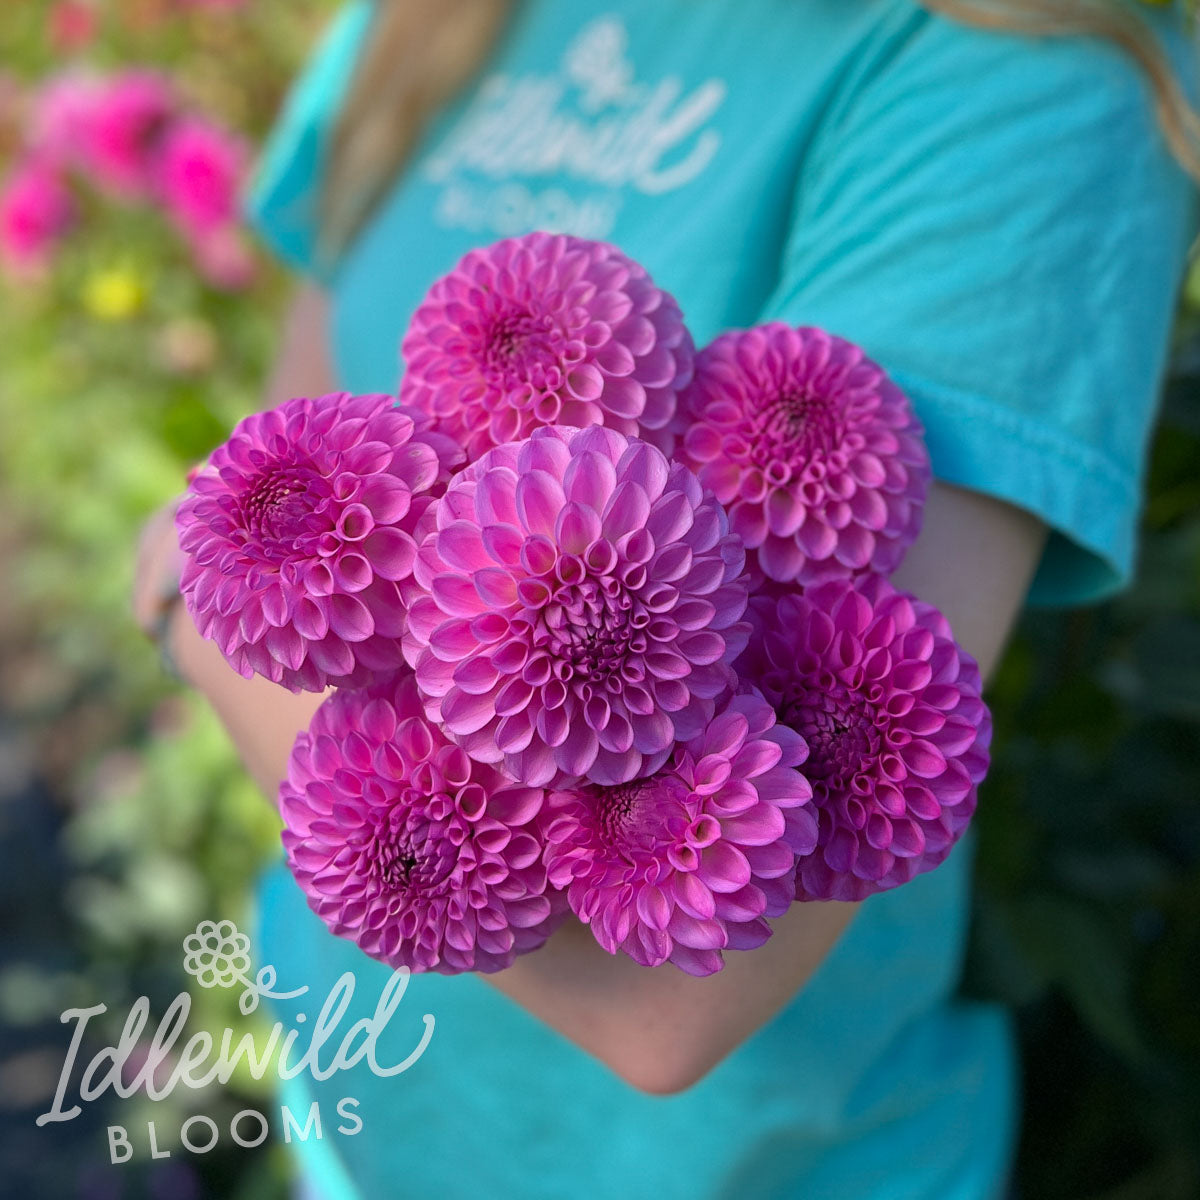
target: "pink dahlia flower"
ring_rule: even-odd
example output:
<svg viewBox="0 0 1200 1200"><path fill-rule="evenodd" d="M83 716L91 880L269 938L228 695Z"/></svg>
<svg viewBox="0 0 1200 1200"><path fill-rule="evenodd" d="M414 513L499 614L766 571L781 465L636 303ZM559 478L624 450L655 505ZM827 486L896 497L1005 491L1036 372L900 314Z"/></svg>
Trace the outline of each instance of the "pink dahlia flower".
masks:
<svg viewBox="0 0 1200 1200"><path fill-rule="evenodd" d="M45 269L53 251L74 222L75 207L71 193L55 167L39 160L30 160L16 168L0 189L0 259L12 274L34 274Z"/></svg>
<svg viewBox="0 0 1200 1200"><path fill-rule="evenodd" d="M653 772L665 761L677 739L695 736L712 715L716 698L735 681L729 664L745 644L747 587L741 543L728 531L725 513L688 470L646 443L596 425L587 429L541 428L525 441L494 449L455 478L434 511L437 527L423 539L416 566L406 651L432 716L479 761L503 763L511 776L538 786L580 780L617 785Z"/></svg>
<svg viewBox="0 0 1200 1200"><path fill-rule="evenodd" d="M92 180L103 189L123 198L138 199L149 197L154 191L160 142L175 111L175 96L166 77L147 71L128 71L111 77L98 85L83 158Z"/></svg>
<svg viewBox="0 0 1200 1200"><path fill-rule="evenodd" d="M797 863L797 899L857 900L904 883L942 863L975 810L977 787L987 772L992 718L981 697L981 677L975 660L956 644L948 622L934 607L896 589L881 576L858 581L837 580L779 599L756 597L750 606L756 630L737 669L762 691L781 719L803 736L811 751L803 769L813 785L820 835L816 849Z"/></svg>
<svg viewBox="0 0 1200 1200"><path fill-rule="evenodd" d="M543 791L513 784L492 767L475 763L425 718L412 677L405 672L365 690L340 690L322 704L309 727L296 741L279 797L288 863L312 907L334 934L353 940L368 954L395 967L446 973L501 970L520 954L540 947L567 910L559 897L548 891L542 856Z"/></svg>
<svg viewBox="0 0 1200 1200"><path fill-rule="evenodd" d="M406 367L400 386L401 403L425 412L474 459L493 446L524 438L537 426L603 424L622 433L645 437L670 452L678 392L692 377L694 347L675 299L655 286L643 268L610 245L569 236L533 233L469 252L450 273L435 282L413 318L401 348Z"/></svg>
<svg viewBox="0 0 1200 1200"><path fill-rule="evenodd" d="M667 764L654 775L609 788L591 784L550 794L545 858L551 883L566 889L570 906L608 953L625 952L643 966L657 966L670 961L691 975L708 975L723 967L723 949L749 949L762 944L772 933L764 918L782 915L794 898L795 855L809 853L817 843L817 823L809 804L813 789L797 768L808 754L802 737L777 722L772 709L757 692L736 695L695 737L676 746Z"/></svg>
<svg viewBox="0 0 1200 1200"><path fill-rule="evenodd" d="M294 398L275 409L245 418L191 482L176 519L181 548L187 556L180 588L201 635L216 641L227 660L246 678L257 672L293 691L322 690L331 683L362 685L376 672L393 670L403 662L399 640L404 624L400 585L410 574L416 547L410 531L447 476L456 452L440 436L415 433L413 419L394 408L393 396L334 393L316 399Z"/></svg>
<svg viewBox="0 0 1200 1200"><path fill-rule="evenodd" d="M921 427L903 393L853 344L814 328L795 328L776 322L720 336L698 354L694 381L681 397L681 420L686 431L680 456L728 508L731 523L768 579L805 585L869 571L891 573L919 532L930 473Z"/></svg>
<svg viewBox="0 0 1200 1200"><path fill-rule="evenodd" d="M239 187L247 162L247 153L242 141L206 119L191 117L174 122L164 136L157 166L158 191L173 221L188 235L202 236L233 224L237 220Z"/></svg>

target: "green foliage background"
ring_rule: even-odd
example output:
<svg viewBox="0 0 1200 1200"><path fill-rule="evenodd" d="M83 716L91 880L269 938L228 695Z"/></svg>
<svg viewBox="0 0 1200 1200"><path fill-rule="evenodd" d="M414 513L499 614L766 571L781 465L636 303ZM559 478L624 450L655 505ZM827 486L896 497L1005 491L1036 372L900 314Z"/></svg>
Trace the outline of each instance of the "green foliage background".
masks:
<svg viewBox="0 0 1200 1200"><path fill-rule="evenodd" d="M95 206L53 274L42 283L0 286L5 318L0 343L0 649L0 838L9 872L0 889L0 913L13 931L0 970L1 1174L11 1181L29 1166L31 1137L40 1172L24 1195L282 1196L287 1172L277 1153L240 1151L129 1169L114 1186L100 1129L32 1131L62 1059L61 1009L104 1000L119 1015L142 992L160 1009L184 984L178 943L201 917L231 917L245 925L250 882L278 841L272 812L243 776L206 706L172 688L126 615L136 531L148 512L180 488L184 471L258 403L285 285L268 263L251 291L225 296L201 284L157 214ZM1200 321L1185 307L1177 333L1176 366L1154 447L1139 583L1113 603L1081 612L1026 614L990 693L997 724L995 766L981 797L979 879L966 988L1011 1002L1019 1014L1027 1084L1019 1179L1023 1200L1191 1200L1200 1193L1200 396ZM290 75L335 0L258 0L232 12L182 12L166 0L113 0L89 56L101 66L152 63L171 72L190 101L255 139L266 129ZM46 35L48 3L7 6L0 23L1 90L0 158L15 145L20 89L60 65ZM270 1102L254 1080L240 1078L227 1096L176 1098L176 1111L154 1113L165 1129L187 1112L226 1113ZM225 993L196 990L198 1028L227 1024ZM116 276L126 298L124 314L97 315L95 282Z"/></svg>

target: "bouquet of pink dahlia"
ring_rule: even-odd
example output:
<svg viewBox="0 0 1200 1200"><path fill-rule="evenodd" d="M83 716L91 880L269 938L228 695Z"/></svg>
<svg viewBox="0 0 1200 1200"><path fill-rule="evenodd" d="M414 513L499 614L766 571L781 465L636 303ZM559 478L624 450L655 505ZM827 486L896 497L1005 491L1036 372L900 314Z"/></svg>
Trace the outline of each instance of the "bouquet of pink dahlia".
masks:
<svg viewBox="0 0 1200 1200"><path fill-rule="evenodd" d="M863 898L939 865L969 823L992 732L976 666L936 609L887 582L919 531L930 471L921 428L905 395L856 346L823 331L774 323L723 335L696 353L677 302L615 246L538 232L473 251L429 290L401 342L405 366L397 397L334 395L296 400L244 421L193 480L178 516L188 611L235 668L296 690L336 688L296 743L281 797L288 865L327 927L383 961L420 971L495 971L541 946L572 912L606 951L704 976L722 968L725 951L756 948L794 901Z"/></svg>

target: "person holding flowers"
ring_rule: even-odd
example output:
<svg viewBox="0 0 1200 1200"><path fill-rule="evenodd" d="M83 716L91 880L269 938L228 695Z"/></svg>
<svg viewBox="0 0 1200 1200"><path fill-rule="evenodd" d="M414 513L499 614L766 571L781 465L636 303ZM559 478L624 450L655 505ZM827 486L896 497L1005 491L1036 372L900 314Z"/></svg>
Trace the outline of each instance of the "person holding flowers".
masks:
<svg viewBox="0 0 1200 1200"><path fill-rule="evenodd" d="M1195 212L1196 120L1180 89L1196 75L1180 12L1103 2L619 0L604 11L546 0L358 0L342 10L294 92L259 167L250 207L262 234L302 275L262 414L247 418L195 476L177 514L181 578L170 520L149 528L136 602L187 678L210 698L263 790L279 797L288 863L263 880L259 953L285 977L320 987L348 969L370 986L393 965L412 967L411 1000L438 1020L429 1051L402 1080L354 1079L365 1127L361 1137L296 1144L308 1196L387 1195L989 1197L1004 1193L1015 1127L1014 1062L1004 1013L955 998L969 894L970 820L992 733L981 690L1024 603L1080 604L1119 589L1131 573L1143 459ZM320 1082L291 1080L285 1099L296 1112L326 1095Z"/></svg>

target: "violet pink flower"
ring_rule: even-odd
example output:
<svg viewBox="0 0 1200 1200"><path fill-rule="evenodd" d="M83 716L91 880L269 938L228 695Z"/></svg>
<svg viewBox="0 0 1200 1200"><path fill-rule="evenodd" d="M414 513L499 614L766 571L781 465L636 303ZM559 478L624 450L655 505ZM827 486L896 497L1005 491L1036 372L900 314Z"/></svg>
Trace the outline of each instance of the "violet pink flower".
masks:
<svg viewBox="0 0 1200 1200"><path fill-rule="evenodd" d="M183 117L172 123L162 138L156 170L158 194L175 224L189 236L203 237L233 224L237 220L239 187L247 162L247 153L242 141L206 119L195 117Z"/></svg>
<svg viewBox="0 0 1200 1200"><path fill-rule="evenodd" d="M15 275L37 274L46 268L53 251L73 224L76 209L72 196L56 167L45 161L30 159L16 167L0 189L0 261L9 272Z"/></svg>
<svg viewBox="0 0 1200 1200"><path fill-rule="evenodd" d="M515 785L492 767L475 763L426 719L411 675L402 673L364 690L340 689L320 706L309 728L296 741L279 797L288 864L310 905L335 935L354 940L367 954L392 966L444 973L503 970L519 954L539 948L567 912L561 897L549 890L542 855L543 791Z"/></svg>
<svg viewBox="0 0 1200 1200"><path fill-rule="evenodd" d="M124 199L145 199L154 195L160 142L175 112L176 102L170 83L165 77L150 71L133 70L114 75L98 83L83 157L90 179L102 189Z"/></svg>
<svg viewBox="0 0 1200 1200"><path fill-rule="evenodd" d="M406 652L433 717L479 761L502 762L512 777L539 786L581 779L616 785L653 772L665 761L677 739L695 736L712 715L716 698L735 681L729 664L745 643L747 628L742 621L748 594L743 551L720 506L688 470L647 443L599 426L578 430L552 426L536 430L528 439L493 450L456 476L432 513L437 527L423 539L414 572Z"/></svg>
<svg viewBox="0 0 1200 1200"><path fill-rule="evenodd" d="M708 975L722 968L724 949L749 949L762 944L772 933L764 918L782 915L794 900L795 855L810 853L817 841L817 823L809 802L813 789L798 769L808 753L802 737L777 722L772 709L757 691L734 696L695 737L676 746L667 764L654 775L609 788L590 784L550 793L545 857L551 883L566 890L571 908L609 953L624 952L646 967L671 962L691 975Z"/></svg>
<svg viewBox="0 0 1200 1200"><path fill-rule="evenodd" d="M400 665L404 610L400 586L410 573L416 547L410 531L447 477L457 452L442 437L415 432L413 419L395 408L393 396L334 393L314 399L298 398L242 421L191 482L176 517L180 546L187 557L180 582L184 600L202 636L214 640L233 667L246 678L257 672L293 691L322 690L331 683L359 685Z"/></svg>
<svg viewBox="0 0 1200 1200"><path fill-rule="evenodd" d="M906 397L857 346L823 331L775 322L720 336L698 353L694 381L680 398L684 435L680 456L728 508L731 523L768 579L802 586L868 571L891 573L919 532L930 473L921 427Z"/></svg>
<svg viewBox="0 0 1200 1200"><path fill-rule="evenodd" d="M439 429L464 446L470 461L494 446L525 437L538 425L602 425L653 441L669 454L678 392L691 378L694 348L675 299L654 285L644 269L610 244L537 232L469 252L450 273L437 280L416 312L400 347L406 366L400 385L400 401L433 417Z"/></svg>
<svg viewBox="0 0 1200 1200"><path fill-rule="evenodd" d="M69 70L46 79L33 98L27 138L32 155L63 168L80 166L91 135L91 126L100 86L95 77L77 70Z"/></svg>
<svg viewBox="0 0 1200 1200"><path fill-rule="evenodd" d="M748 651L736 665L745 678L761 689L781 720L805 737L810 753L803 769L812 783L820 833L816 849L797 863L797 899L857 900L903 883L941 863L968 824L976 805L977 787L987 772L992 718L981 697L981 679L976 661L956 644L948 622L934 607L898 590L880 575L856 581L836 580L781 598L755 597L750 604L755 628Z"/></svg>

